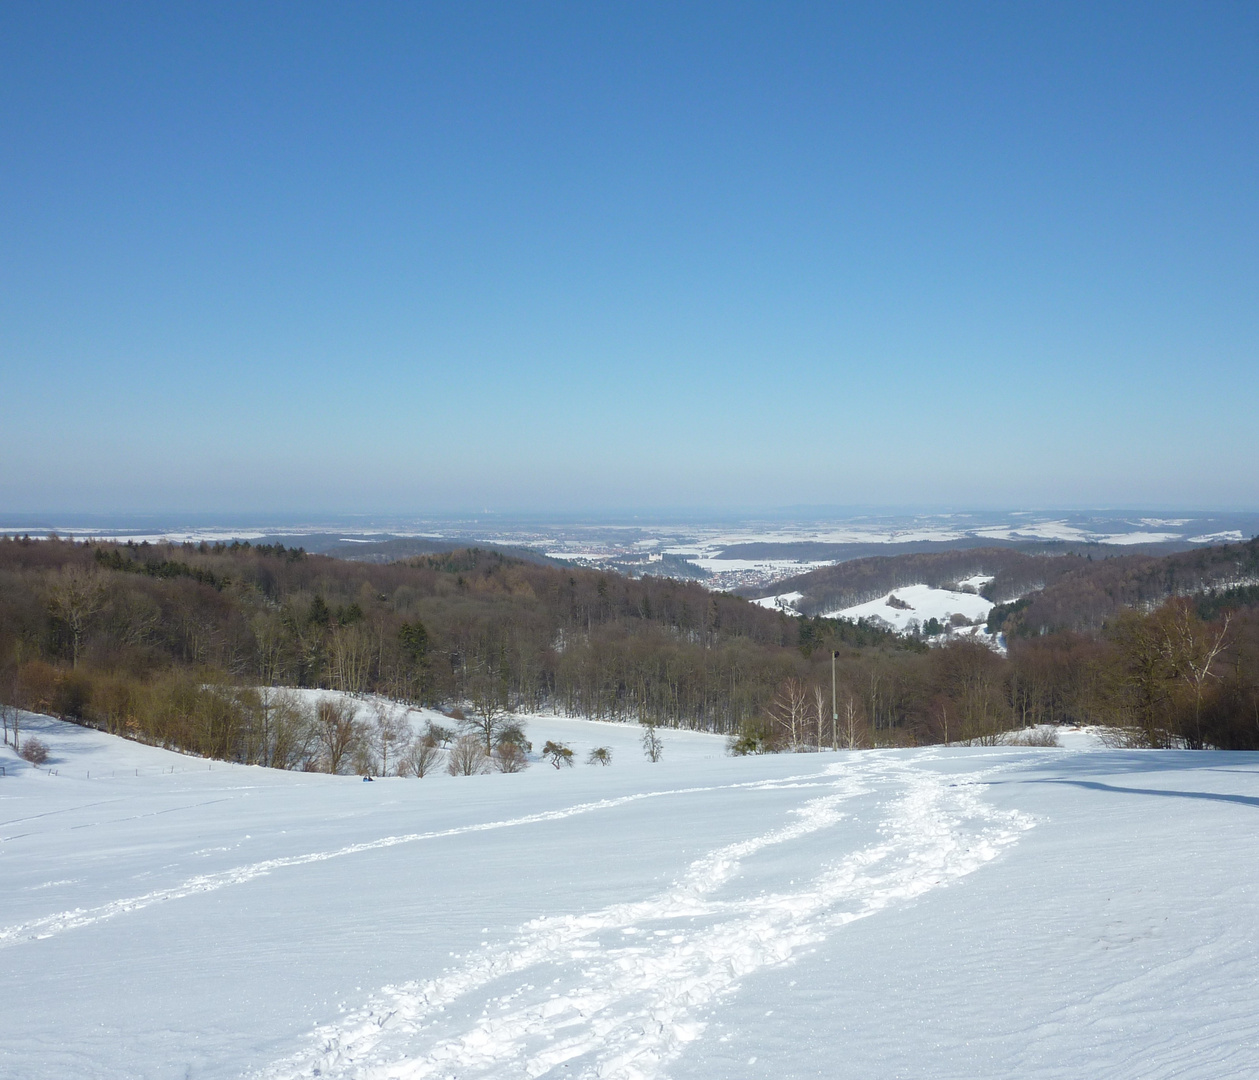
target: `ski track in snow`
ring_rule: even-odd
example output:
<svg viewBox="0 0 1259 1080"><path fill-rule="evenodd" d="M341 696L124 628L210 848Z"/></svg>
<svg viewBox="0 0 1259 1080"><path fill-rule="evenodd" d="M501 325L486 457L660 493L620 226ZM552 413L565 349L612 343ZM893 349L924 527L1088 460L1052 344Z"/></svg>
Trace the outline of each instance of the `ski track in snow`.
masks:
<svg viewBox="0 0 1259 1080"><path fill-rule="evenodd" d="M265 860L214 873L195 876L174 886L88 908L78 908L59 912L0 929L0 948L42 939L152 906L244 883L279 870L396 846L506 828L550 822L649 799L733 789L774 789L809 786L826 777L826 773L820 772L782 779L642 792L509 819L455 827L450 829L390 836L325 851Z"/></svg>
<svg viewBox="0 0 1259 1080"><path fill-rule="evenodd" d="M750 974L786 962L836 929L974 872L1014 842L1033 821L1021 813L995 811L977 794L987 769L958 779L873 754L858 765L848 762L828 767L833 792L805 802L789 825L712 852L693 863L682 879L653 897L578 915L538 918L525 925L512 942L475 953L464 965L427 981L384 988L361 1009L315 1031L311 1047L254 1075L259 1080L285 1080L314 1076L362 1080L418 1080L422 1078L541 1077L562 1066L565 1075L608 1080L654 1080L705 1030L709 1013ZM878 842L834 862L797 892L716 896L737 877L744 861L762 851L832 827L846 816L840 808L849 798L874 791L874 783L898 785L901 792L886 805ZM445 1010L455 1007L481 1016L457 1022Z"/></svg>

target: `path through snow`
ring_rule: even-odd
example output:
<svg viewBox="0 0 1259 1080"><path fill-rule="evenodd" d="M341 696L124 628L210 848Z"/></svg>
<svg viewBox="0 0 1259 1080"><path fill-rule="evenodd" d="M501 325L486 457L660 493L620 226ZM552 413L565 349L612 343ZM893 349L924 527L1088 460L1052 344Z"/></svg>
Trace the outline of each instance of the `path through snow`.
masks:
<svg viewBox="0 0 1259 1080"><path fill-rule="evenodd" d="M360 1009L316 1031L309 1048L256 1074L266 1080L316 1076L361 1080L545 1076L562 1065L566 1076L651 1080L704 1032L715 1005L756 972L788 961L844 925L906 901L975 871L1009 845L1033 822L1021 813L995 810L980 798L982 772L945 775L905 758L872 753L833 764L815 777L829 790L798 807L792 823L710 852L694 862L682 878L655 896L578 915L536 918L504 946L486 947L437 977L382 989ZM827 865L796 891L760 892L738 886L745 864L777 847L835 827L845 819L844 803L875 790L895 793L882 803L877 841Z"/></svg>

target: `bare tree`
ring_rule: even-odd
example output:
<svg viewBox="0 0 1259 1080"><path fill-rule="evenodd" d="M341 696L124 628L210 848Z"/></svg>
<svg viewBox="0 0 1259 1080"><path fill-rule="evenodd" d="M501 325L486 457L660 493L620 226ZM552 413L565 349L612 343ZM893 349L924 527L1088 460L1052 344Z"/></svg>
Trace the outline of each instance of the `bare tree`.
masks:
<svg viewBox="0 0 1259 1080"><path fill-rule="evenodd" d="M481 774L487 771L489 759L479 739L470 735L459 739L449 751L447 769L450 774L456 776L468 776Z"/></svg>
<svg viewBox="0 0 1259 1080"><path fill-rule="evenodd" d="M931 658L942 694L949 699L951 716L959 738L970 745L996 745L1002 736L1016 721L1001 685L1001 659L982 643L969 639L962 639L932 651Z"/></svg>
<svg viewBox="0 0 1259 1080"><path fill-rule="evenodd" d="M1178 598L1169 603L1156 617L1161 624L1162 650L1175 677L1183 681L1193 695L1194 745L1200 749L1203 744L1201 721L1202 701L1207 682L1216 677L1214 666L1226 643L1231 620L1231 612L1226 612L1218 632L1199 618L1189 598Z"/></svg>
<svg viewBox="0 0 1259 1080"><path fill-rule="evenodd" d="M786 738L789 750L797 750L800 746L806 721L808 697L805 685L796 677L789 677L782 684L767 710L772 723Z"/></svg>
<svg viewBox="0 0 1259 1080"><path fill-rule="evenodd" d="M311 745L315 738L315 724L309 708L291 693L268 689L261 691L265 711L263 744L265 757L263 764L282 769L295 769L310 759Z"/></svg>
<svg viewBox="0 0 1259 1080"><path fill-rule="evenodd" d="M20 715L21 711L15 704L0 704L0 717L3 721L4 729L4 744L9 744L10 727L12 729L13 743L15 750L20 750L18 742Z"/></svg>
<svg viewBox="0 0 1259 1080"><path fill-rule="evenodd" d="M256 668L261 684L266 687L276 686L281 680L289 639L283 620L274 612L265 612L255 616L251 623L255 644Z"/></svg>
<svg viewBox="0 0 1259 1080"><path fill-rule="evenodd" d="M373 704L371 721L368 730L368 736L373 750L379 755L381 775L389 776L389 763L391 755L397 758L411 738L411 728L405 713L399 713L391 703L377 702Z"/></svg>
<svg viewBox="0 0 1259 1080"><path fill-rule="evenodd" d="M346 757L356 749L362 737L362 726L356 718L356 710L354 704L341 698L322 698L316 708L316 736L323 750L329 773L337 773Z"/></svg>
<svg viewBox="0 0 1259 1080"><path fill-rule="evenodd" d="M472 715L466 717L462 722L466 730L479 735L486 753L491 753L500 731L507 721L506 695L498 671L491 669L483 669L470 681L469 692Z"/></svg>
<svg viewBox="0 0 1259 1080"><path fill-rule="evenodd" d="M813 710L816 727L815 740L816 749L820 752L823 746L823 732L825 720L830 719L824 690L820 685L816 685L813 690Z"/></svg>
<svg viewBox="0 0 1259 1080"><path fill-rule="evenodd" d="M72 659L72 666L77 667L84 635L92 618L99 610L103 603L105 595L105 586L100 574L94 569L87 569L77 566L63 567L49 590L49 604L52 614L65 625L70 636Z"/></svg>
<svg viewBox="0 0 1259 1080"><path fill-rule="evenodd" d="M864 743L864 732L865 726L860 699L846 688L842 693L838 704L839 720L839 743L845 749L851 750L860 748Z"/></svg>
<svg viewBox="0 0 1259 1080"><path fill-rule="evenodd" d="M948 746L950 741L949 730L949 700L942 695L937 697L932 707L935 717L939 722L944 745Z"/></svg>
<svg viewBox="0 0 1259 1080"><path fill-rule="evenodd" d="M399 766L399 773L422 778L439 767L445 755L430 737L424 736L412 741L405 750Z"/></svg>
<svg viewBox="0 0 1259 1080"><path fill-rule="evenodd" d="M335 688L349 693L360 693L367 688L372 662L375 656L374 644L368 632L358 623L347 626L334 626L328 638L328 663L332 683Z"/></svg>

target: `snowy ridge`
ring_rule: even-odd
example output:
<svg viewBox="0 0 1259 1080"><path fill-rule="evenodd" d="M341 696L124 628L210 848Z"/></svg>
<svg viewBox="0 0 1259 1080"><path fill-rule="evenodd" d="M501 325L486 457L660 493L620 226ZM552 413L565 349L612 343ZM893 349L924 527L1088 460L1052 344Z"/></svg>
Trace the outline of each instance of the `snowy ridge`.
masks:
<svg viewBox="0 0 1259 1080"><path fill-rule="evenodd" d="M444 1076L539 1077L562 1065L567 1075L632 1080L652 1079L704 1032L709 1008L747 977L766 967L780 965L839 928L973 873L1015 841L1033 820L1018 811L998 812L979 799L978 772L959 783L905 760L875 754L830 766L818 776L833 790L798 807L794 823L716 850L693 862L684 877L658 895L585 914L534 919L510 943L475 954L461 967L428 981L384 988L361 1009L316 1031L312 1049L259 1072L258 1080L279 1080L314 1075L366 1080ZM844 802L890 783L901 792L884 806L879 841L836 861L798 891L721 894L738 879L745 860L839 824ZM450 1024L444 1013L459 1003L481 1014L471 1025Z"/></svg>

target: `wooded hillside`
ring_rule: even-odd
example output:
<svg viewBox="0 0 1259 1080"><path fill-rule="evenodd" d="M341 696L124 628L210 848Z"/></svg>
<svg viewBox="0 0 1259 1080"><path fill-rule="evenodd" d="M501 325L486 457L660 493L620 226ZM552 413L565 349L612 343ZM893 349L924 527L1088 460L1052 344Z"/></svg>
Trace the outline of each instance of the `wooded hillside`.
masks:
<svg viewBox="0 0 1259 1080"><path fill-rule="evenodd" d="M109 727L170 739L171 722L144 719L179 707L153 705L152 695L187 699L191 684L323 686L354 693L372 690L403 700L439 705L492 701L525 711L547 708L586 716L628 718L728 732L759 712L781 679L805 665L793 620L738 599L672 580L640 579L520 562L489 551L465 550L381 565L354 563L275 546L127 546L0 540L0 668L8 700ZM178 734L178 744L230 755L217 736L206 740Z"/></svg>
<svg viewBox="0 0 1259 1080"><path fill-rule="evenodd" d="M1248 592L1204 592L1157 607L1117 610L1114 592L1097 586L1113 614L1099 630L1012 634L1008 659L970 640L933 648L877 628L812 617L795 618L689 583L531 564L476 549L436 554L383 565L353 563L276 546L89 545L55 541L0 540L0 697L3 701L207 755L272 764L284 762L256 687L319 686L462 710L472 718L505 708L657 723L739 734L744 750L990 739L1013 727L1048 721L1114 724L1144 745L1259 747L1259 620ZM1189 582L1222 581L1255 556L1253 544L1186 553L1172 568L1116 559L1105 568L1118 594L1144 596ZM1069 568L1042 595L1089 571L1085 560L1053 562ZM992 567L964 562L934 570L960 578ZM1002 551L1013 563L996 568L1009 576L1022 572L1024 555ZM830 696L832 650L837 654L836 724Z"/></svg>
<svg viewBox="0 0 1259 1080"><path fill-rule="evenodd" d="M1065 630L1097 632L1124 607L1152 608L1173 597L1225 592L1230 589L1259 585L1259 542L1257 538L1246 543L1205 547L1158 557L1141 554L1094 558L1088 554L1035 555L994 547L859 559L820 569L774 584L775 592L798 591L803 594L796 607L813 615L858 605L914 583L946 588L975 575L991 576L993 580L980 591L999 605L1026 597L1008 631L1015 634L1042 633Z"/></svg>

